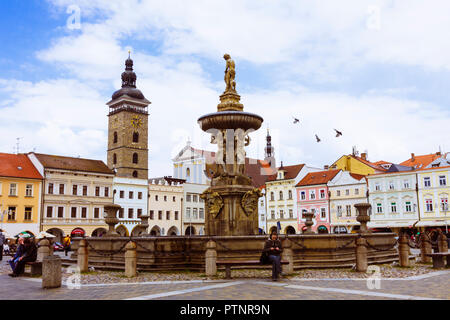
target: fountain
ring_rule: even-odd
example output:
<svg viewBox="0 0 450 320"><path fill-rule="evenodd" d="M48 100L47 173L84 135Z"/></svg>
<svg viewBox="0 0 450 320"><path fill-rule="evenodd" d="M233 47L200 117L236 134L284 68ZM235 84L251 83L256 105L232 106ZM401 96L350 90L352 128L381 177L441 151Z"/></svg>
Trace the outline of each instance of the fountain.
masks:
<svg viewBox="0 0 450 320"><path fill-rule="evenodd" d="M244 112L239 96L236 90L235 73L235 64L229 55L225 53L224 58L226 62L225 79L226 87L224 92L220 97L220 102L217 107L217 112L208 114L199 118L198 122L202 130L211 134L211 143L218 145L215 162L207 164L206 169L208 174L212 176L211 185L201 196L205 201L205 231L207 235L226 236L258 235L258 200L262 195L259 189L253 187L251 178L245 175L245 152L244 147L249 145L250 141L249 133L259 129L264 119L256 114Z"/></svg>

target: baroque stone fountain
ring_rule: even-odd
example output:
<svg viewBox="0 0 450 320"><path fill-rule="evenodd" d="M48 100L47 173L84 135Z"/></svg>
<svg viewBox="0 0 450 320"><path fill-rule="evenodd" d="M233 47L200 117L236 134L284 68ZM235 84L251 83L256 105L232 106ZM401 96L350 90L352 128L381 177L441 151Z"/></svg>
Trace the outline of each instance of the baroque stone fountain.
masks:
<svg viewBox="0 0 450 320"><path fill-rule="evenodd" d="M240 97L236 90L235 73L235 63L227 53L223 57L226 61L225 79L226 87L224 92L220 97L220 102L217 107L217 112L208 114L199 118L198 122L202 130L211 134L211 144L217 144L217 151L214 163L207 163L206 168L207 173L211 178L211 186L201 196L205 201L205 232L208 235L225 236L258 235L258 199L262 195L259 189L253 187L251 178L245 175L245 159L246 155L244 147L249 145L250 141L249 133L258 130L264 119L258 115L242 111L244 107L240 102Z"/></svg>

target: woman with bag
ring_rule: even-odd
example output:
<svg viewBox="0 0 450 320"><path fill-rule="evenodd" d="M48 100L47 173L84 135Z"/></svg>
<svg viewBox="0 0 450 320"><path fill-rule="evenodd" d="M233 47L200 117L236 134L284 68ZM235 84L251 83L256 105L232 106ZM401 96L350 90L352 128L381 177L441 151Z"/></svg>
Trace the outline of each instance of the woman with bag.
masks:
<svg viewBox="0 0 450 320"><path fill-rule="evenodd" d="M273 231L270 236L270 238L266 241L263 253L267 255L269 260L272 264L272 280L277 282L280 272L281 274L281 257L282 247L281 242L278 238L278 235L276 231Z"/></svg>

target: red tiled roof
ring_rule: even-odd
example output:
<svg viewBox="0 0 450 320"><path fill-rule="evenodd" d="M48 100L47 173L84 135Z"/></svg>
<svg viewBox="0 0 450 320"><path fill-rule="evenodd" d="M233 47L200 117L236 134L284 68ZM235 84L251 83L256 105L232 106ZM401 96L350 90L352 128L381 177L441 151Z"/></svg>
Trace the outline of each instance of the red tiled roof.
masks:
<svg viewBox="0 0 450 320"><path fill-rule="evenodd" d="M114 174L114 171L108 168L104 162L100 160L96 160L80 158L68 157L52 155L44 154L33 153L36 157L42 164L46 168L47 168L76 171L81 171L98 173L109 174Z"/></svg>
<svg viewBox="0 0 450 320"><path fill-rule="evenodd" d="M417 168L423 168L430 164L430 163L441 156L435 153L434 154L422 155L418 155L420 156L415 155L414 158L415 159L411 158L400 163L400 165L413 167L417 165Z"/></svg>
<svg viewBox="0 0 450 320"><path fill-rule="evenodd" d="M285 180L290 179L295 179L298 175L299 173L305 165L306 164L296 164L298 165L294 165L279 167L278 170L279 170L283 169L285 172L284 178ZM269 177L268 181L272 181L277 180L277 174L275 173Z"/></svg>
<svg viewBox="0 0 450 320"><path fill-rule="evenodd" d="M351 176L357 180L359 181L367 176L358 174L351 173L350 172L350 176Z"/></svg>
<svg viewBox="0 0 450 320"><path fill-rule="evenodd" d="M14 154L0 153L0 176L5 177L30 178L28 179L43 179L43 178L28 157L24 154Z"/></svg>
<svg viewBox="0 0 450 320"><path fill-rule="evenodd" d="M314 185L325 184L332 179L342 170L339 169L335 169L337 170L328 170L308 173L296 186L305 186Z"/></svg>

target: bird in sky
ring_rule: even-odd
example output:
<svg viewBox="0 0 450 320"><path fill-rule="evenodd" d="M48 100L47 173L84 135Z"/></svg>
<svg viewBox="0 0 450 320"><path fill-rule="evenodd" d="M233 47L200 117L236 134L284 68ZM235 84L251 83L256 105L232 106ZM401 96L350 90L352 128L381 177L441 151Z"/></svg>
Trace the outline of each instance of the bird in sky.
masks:
<svg viewBox="0 0 450 320"><path fill-rule="evenodd" d="M316 135L318 134L315 135L317 142L320 142L322 140Z"/></svg>
<svg viewBox="0 0 450 320"><path fill-rule="evenodd" d="M299 119L298 119L294 117L293 116L294 120L293 122L294 124L299 123Z"/></svg>
<svg viewBox="0 0 450 320"><path fill-rule="evenodd" d="M342 132L341 132L336 129L334 129L336 132L336 137L342 136Z"/></svg>

